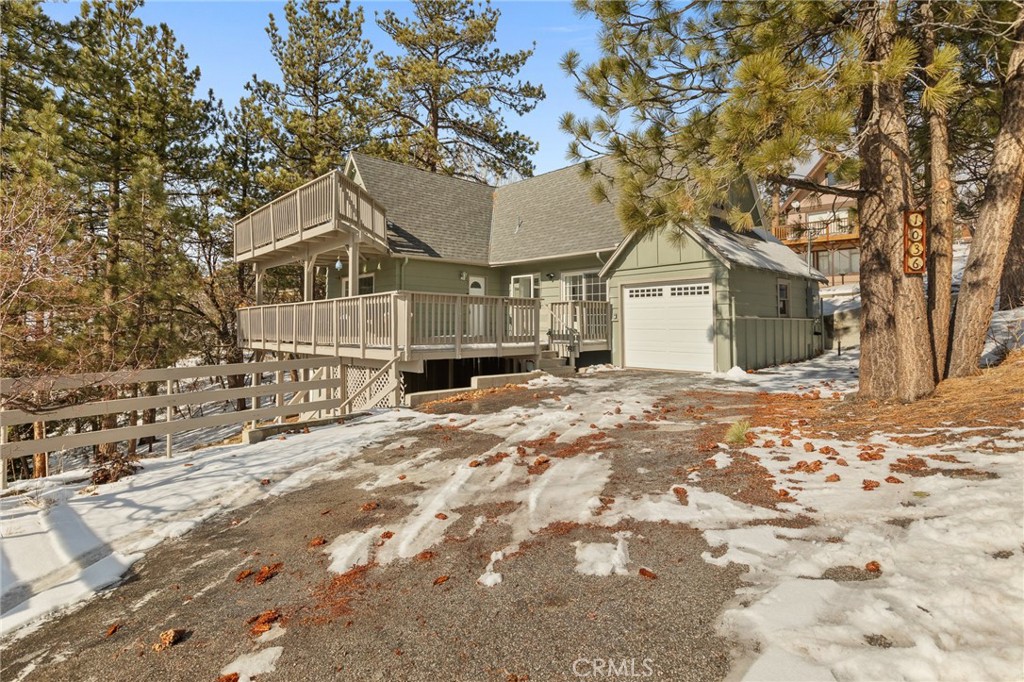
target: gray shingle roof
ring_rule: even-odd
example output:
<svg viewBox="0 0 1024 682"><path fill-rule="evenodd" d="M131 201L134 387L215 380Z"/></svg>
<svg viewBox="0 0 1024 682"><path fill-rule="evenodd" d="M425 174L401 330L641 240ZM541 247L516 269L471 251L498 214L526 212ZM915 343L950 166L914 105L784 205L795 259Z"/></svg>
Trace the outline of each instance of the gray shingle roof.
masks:
<svg viewBox="0 0 1024 682"><path fill-rule="evenodd" d="M484 263L488 263L488 248L494 188L483 184L422 171L410 166L353 152L354 161L367 191L385 207L387 213L389 247L396 253Z"/></svg>
<svg viewBox="0 0 1024 682"><path fill-rule="evenodd" d="M590 181L581 176L579 166L571 166L500 187L496 190L490 237L490 262L497 263L535 259L615 248L625 235L611 203L594 201Z"/></svg>

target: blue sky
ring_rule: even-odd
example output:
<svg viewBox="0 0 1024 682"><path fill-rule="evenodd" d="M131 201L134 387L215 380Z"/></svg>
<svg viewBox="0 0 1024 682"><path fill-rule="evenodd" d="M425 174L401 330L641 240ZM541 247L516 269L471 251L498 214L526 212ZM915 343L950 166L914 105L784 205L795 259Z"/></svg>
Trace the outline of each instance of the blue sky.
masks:
<svg viewBox="0 0 1024 682"><path fill-rule="evenodd" d="M588 113L588 109L577 99L572 82L560 71L559 61L566 51L574 49L580 52L586 63L596 57L597 22L577 16L569 2L491 1L501 12L498 28L498 45L507 52L525 48L536 42L535 54L521 72L521 78L544 86L547 97L533 112L521 118L512 115L505 117L510 126L524 132L540 143L540 150L534 158L537 174L568 165L565 156L569 138L558 130L558 121L563 112ZM188 51L191 61L201 69L203 91L209 88L230 107L243 95L244 85L255 73L264 78L276 77L277 68L269 52L269 41L265 32L269 13L273 13L283 25L282 2L241 0L215 1L150 0L138 15L148 24L166 23ZM366 18L364 34L378 50L392 51L393 46L373 21L374 13L393 8L400 16L410 13L409 2L353 2L363 5ZM47 3L44 7L49 15L66 21L79 13L79 3Z"/></svg>

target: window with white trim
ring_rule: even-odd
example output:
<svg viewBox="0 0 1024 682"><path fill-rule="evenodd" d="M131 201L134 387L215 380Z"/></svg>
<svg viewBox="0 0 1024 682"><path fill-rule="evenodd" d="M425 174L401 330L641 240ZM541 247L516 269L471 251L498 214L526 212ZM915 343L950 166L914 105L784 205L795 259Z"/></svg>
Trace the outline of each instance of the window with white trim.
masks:
<svg viewBox="0 0 1024 682"><path fill-rule="evenodd" d="M536 274L516 275L511 277L509 291L510 297L540 298L540 273Z"/></svg>
<svg viewBox="0 0 1024 682"><path fill-rule="evenodd" d="M607 301L607 283L599 277L598 271L563 274L563 291L565 300L576 301Z"/></svg>
<svg viewBox="0 0 1024 682"><path fill-rule="evenodd" d="M358 290L355 295L367 295L375 293L375 275L372 273L368 274L360 275L358 281ZM343 291L348 292L348 278L342 279L343 285Z"/></svg>
<svg viewBox="0 0 1024 682"><path fill-rule="evenodd" d="M790 284L788 280L781 279L777 281L777 295L778 317L790 317Z"/></svg>

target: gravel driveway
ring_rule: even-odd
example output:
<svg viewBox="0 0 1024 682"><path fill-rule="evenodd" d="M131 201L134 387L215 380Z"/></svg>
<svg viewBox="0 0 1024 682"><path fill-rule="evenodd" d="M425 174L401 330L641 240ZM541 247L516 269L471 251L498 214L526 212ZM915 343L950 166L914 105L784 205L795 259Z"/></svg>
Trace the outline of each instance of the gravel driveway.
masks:
<svg viewBox="0 0 1024 682"><path fill-rule="evenodd" d="M2 680L211 680L316 680L550 680L633 676L677 680L724 679L738 650L716 634L716 620L741 585L739 566L717 567L701 556L713 551L685 519L700 512L700 494L730 496L742 511L737 526L778 515L758 473L737 460L725 466L710 460L726 426L753 411L754 394L725 391L710 380L686 375L619 371L477 394L473 399L428 407L438 415L427 427L419 418L318 483L217 516L185 536L153 548L120 586L4 646ZM174 644L157 652L154 646L166 630L178 630ZM502 576L493 586L481 586L489 574ZM689 493L673 486L689 479Z"/></svg>

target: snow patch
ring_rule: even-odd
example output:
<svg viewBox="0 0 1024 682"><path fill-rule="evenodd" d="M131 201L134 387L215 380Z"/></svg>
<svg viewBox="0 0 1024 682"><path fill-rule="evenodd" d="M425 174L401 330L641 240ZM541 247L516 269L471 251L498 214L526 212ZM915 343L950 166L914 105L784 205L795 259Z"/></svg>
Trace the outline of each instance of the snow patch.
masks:
<svg viewBox="0 0 1024 682"><path fill-rule="evenodd" d="M619 531L612 536L618 541L614 543L585 543L578 541L571 543L575 548L576 572L585 575L597 576L628 575L628 565L630 561L627 540L632 534L628 531Z"/></svg>
<svg viewBox="0 0 1024 682"><path fill-rule="evenodd" d="M252 682L257 676L270 673L275 670L277 662L283 651L283 647L278 646L264 649L255 653L241 655L222 669L220 674L225 675L233 673L238 673L238 682Z"/></svg>

